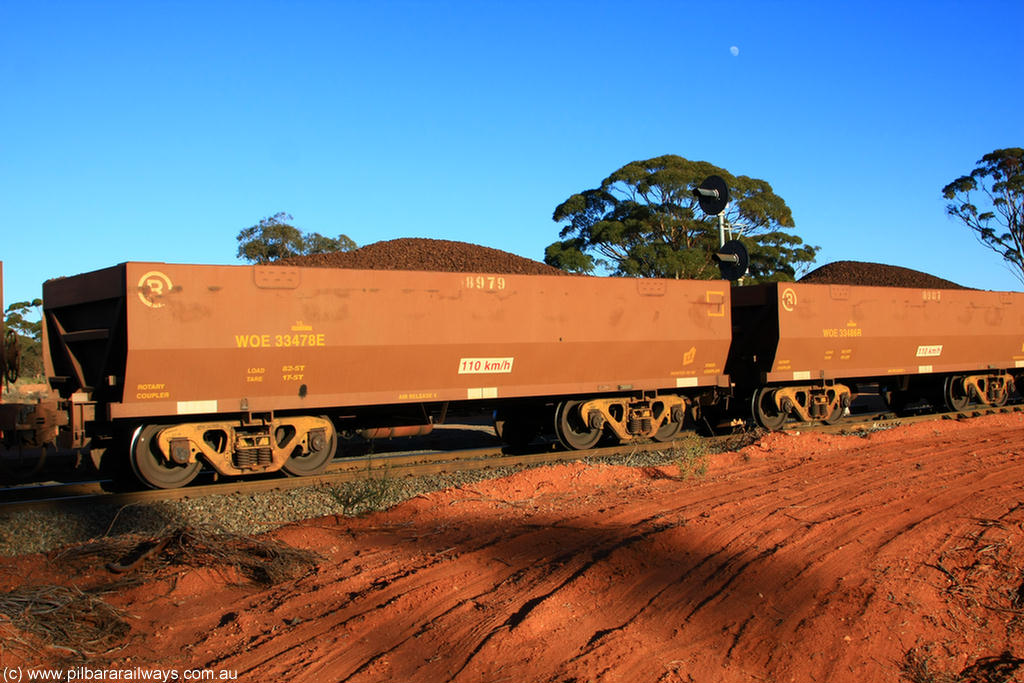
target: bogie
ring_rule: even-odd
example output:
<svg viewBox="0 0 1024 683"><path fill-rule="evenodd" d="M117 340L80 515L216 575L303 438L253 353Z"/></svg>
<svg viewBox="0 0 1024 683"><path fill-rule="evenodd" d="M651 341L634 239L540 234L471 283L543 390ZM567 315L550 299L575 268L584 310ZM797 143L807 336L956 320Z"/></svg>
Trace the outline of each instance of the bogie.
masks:
<svg viewBox="0 0 1024 683"><path fill-rule="evenodd" d="M337 445L337 436L333 423L326 417L295 416L249 422L210 422L139 426L131 436L130 461L134 474L145 484L154 488L175 488L186 485L196 477L205 463L220 474L231 476L279 471L295 476L307 476L321 473L335 456Z"/></svg>

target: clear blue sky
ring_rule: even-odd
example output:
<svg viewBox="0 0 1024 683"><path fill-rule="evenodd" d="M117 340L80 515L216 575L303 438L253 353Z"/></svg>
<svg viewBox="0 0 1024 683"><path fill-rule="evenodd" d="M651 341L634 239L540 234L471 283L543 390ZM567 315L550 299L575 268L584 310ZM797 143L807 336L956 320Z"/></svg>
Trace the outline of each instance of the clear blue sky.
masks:
<svg viewBox="0 0 1024 683"><path fill-rule="evenodd" d="M1020 289L1002 261L946 216L940 190L992 149L1024 145L1022 0L945 2L552 2L350 2L0 1L0 201L6 302L39 296L41 281L131 260L236 264L237 232L281 210L293 214L296 227L332 236L345 232L359 244L406 236L459 240L491 246L539 260L560 229L550 218L555 205L630 161L673 153L768 181L793 209L797 235L822 248L816 265L847 259L899 264L985 289Z"/></svg>

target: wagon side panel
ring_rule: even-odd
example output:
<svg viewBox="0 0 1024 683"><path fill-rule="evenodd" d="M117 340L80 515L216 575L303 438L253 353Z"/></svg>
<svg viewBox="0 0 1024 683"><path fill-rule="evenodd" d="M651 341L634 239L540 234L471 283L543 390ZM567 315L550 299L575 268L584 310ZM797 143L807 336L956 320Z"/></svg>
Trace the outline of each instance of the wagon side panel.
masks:
<svg viewBox="0 0 1024 683"><path fill-rule="evenodd" d="M777 381L947 373L977 369L1022 367L1024 359L1024 294L962 290L934 290L833 285L778 284L779 347L768 378Z"/></svg>
<svg viewBox="0 0 1024 683"><path fill-rule="evenodd" d="M630 390L698 387L723 384L730 325L729 289L726 283L573 277L235 266L201 266L131 263L125 275L128 343L123 402L111 408L114 417L203 413L248 410L308 410L326 407L594 393Z"/></svg>

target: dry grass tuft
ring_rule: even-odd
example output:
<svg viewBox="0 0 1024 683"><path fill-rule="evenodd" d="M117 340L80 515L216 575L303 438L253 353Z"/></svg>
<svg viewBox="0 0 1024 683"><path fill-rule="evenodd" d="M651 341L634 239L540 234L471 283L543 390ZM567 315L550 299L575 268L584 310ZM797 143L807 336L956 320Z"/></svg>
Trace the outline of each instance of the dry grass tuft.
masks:
<svg viewBox="0 0 1024 683"><path fill-rule="evenodd" d="M168 564L198 567L233 567L253 582L264 585L271 585L295 578L317 563L321 558L318 554L308 550L299 549L281 542L254 538L243 535L185 527L172 533L160 556L168 558Z"/></svg>
<svg viewBox="0 0 1024 683"><path fill-rule="evenodd" d="M957 674L948 673L933 668L931 657L926 648L913 648L905 652L903 660L900 665L900 678L911 683L1006 683L1012 679L1024 661L1008 652L995 656L978 658Z"/></svg>
<svg viewBox="0 0 1024 683"><path fill-rule="evenodd" d="M340 505L343 515L350 516L355 516L385 509L396 503L402 499L400 483L384 472L381 476L373 476L324 487L325 491Z"/></svg>
<svg viewBox="0 0 1024 683"><path fill-rule="evenodd" d="M37 636L48 645L64 648L81 655L94 654L107 651L121 642L130 629L123 612L111 606L96 596L73 587L50 585L33 585L20 587L0 595L0 613L8 617L13 625L22 631Z"/></svg>
<svg viewBox="0 0 1024 683"><path fill-rule="evenodd" d="M957 676L935 669L930 654L921 648L912 648L905 652L903 660L900 664L900 678L910 683L957 683Z"/></svg>
<svg viewBox="0 0 1024 683"><path fill-rule="evenodd" d="M110 571L120 574L144 572L152 573L163 568L183 566L197 568L207 567L223 569L233 568L249 580L260 585L272 585L298 577L321 559L317 553L297 548L281 542L226 532L208 528L188 526L179 528L161 536L148 538L124 537L97 540L66 549L54 557L58 560L78 567L84 562L104 562Z"/></svg>

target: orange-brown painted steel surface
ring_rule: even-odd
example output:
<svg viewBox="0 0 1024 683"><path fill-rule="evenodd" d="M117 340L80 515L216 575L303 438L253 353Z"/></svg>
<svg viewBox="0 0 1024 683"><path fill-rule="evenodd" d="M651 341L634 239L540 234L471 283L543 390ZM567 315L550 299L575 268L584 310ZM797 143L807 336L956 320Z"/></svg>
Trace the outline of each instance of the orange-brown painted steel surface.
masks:
<svg viewBox="0 0 1024 683"><path fill-rule="evenodd" d="M101 395L106 390L111 418L265 410L314 410L320 408L591 393L721 385L730 336L729 284L723 282L302 268L130 263L48 283L43 287L49 337L60 320L73 320L76 309L103 309L109 332L72 330L64 322L62 332L83 348L92 343L90 362L66 365L65 374L79 377ZM121 313L108 297L119 293Z"/></svg>
<svg viewBox="0 0 1024 683"><path fill-rule="evenodd" d="M801 381L822 379L924 374L981 369L1012 369L1024 366L1024 293L959 290L924 290L919 289L783 283L735 289L734 315L738 321L747 320L741 334L762 340L759 367L769 381ZM753 312L762 304L770 314L755 324ZM774 315L778 330L772 330L768 320Z"/></svg>

